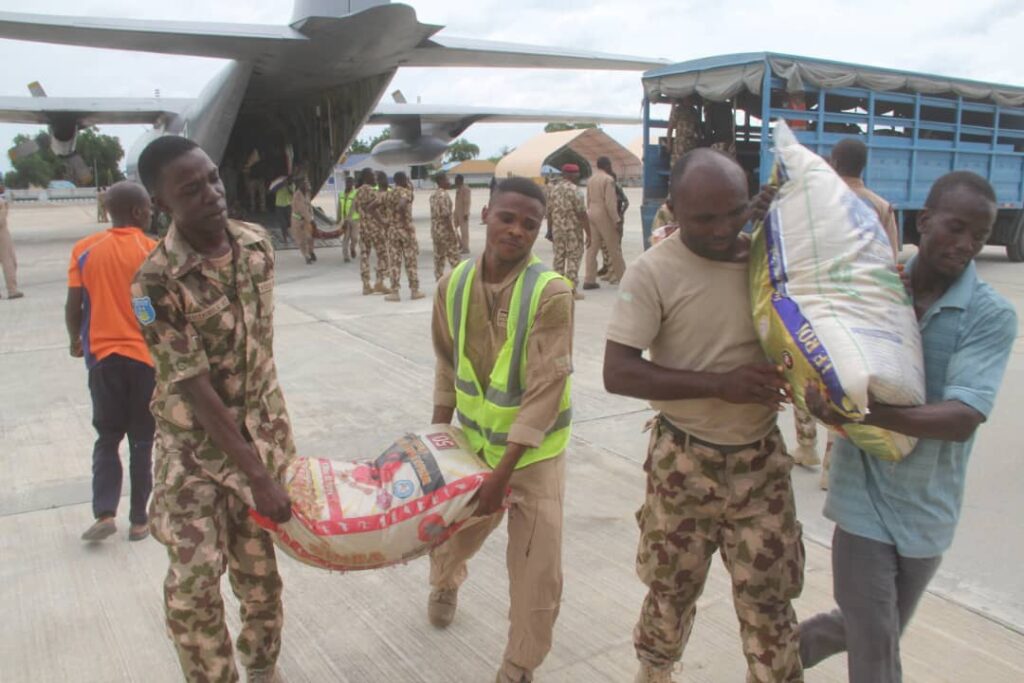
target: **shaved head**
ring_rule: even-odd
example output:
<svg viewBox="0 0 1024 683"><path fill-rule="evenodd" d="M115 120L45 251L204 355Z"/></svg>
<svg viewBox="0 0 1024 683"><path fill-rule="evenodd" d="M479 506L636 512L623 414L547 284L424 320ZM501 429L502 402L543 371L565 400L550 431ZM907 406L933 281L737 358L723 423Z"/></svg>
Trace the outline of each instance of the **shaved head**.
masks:
<svg viewBox="0 0 1024 683"><path fill-rule="evenodd" d="M833 147L830 157L830 163L840 176L847 177L859 178L863 172L867 162L868 147L859 139L850 137L842 139Z"/></svg>
<svg viewBox="0 0 1024 683"><path fill-rule="evenodd" d="M710 148L697 148L683 155L672 168L670 180L670 191L675 191L680 184L686 181L691 172L696 170L715 173L727 178L739 179L745 188L747 183L745 171L735 159L721 151Z"/></svg>
<svg viewBox="0 0 1024 683"><path fill-rule="evenodd" d="M150 195L142 185L128 181L121 181L105 190L105 203L112 222L113 227L135 226L145 229L149 228L149 218L151 214L151 202Z"/></svg>
<svg viewBox="0 0 1024 683"><path fill-rule="evenodd" d="M745 171L733 158L719 151L707 148L699 148L684 155L673 167L670 180L671 207L679 227L680 238L693 253L707 259L721 261L731 261L738 258L742 249L737 239L749 216L748 186Z"/></svg>

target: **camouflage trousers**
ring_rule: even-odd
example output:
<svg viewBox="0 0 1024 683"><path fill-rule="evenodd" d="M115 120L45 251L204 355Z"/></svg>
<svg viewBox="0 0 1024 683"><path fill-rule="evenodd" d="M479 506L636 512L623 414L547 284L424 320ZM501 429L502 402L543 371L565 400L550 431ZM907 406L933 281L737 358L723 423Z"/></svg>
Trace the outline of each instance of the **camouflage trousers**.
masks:
<svg viewBox="0 0 1024 683"><path fill-rule="evenodd" d="M435 281L439 281L444 274L445 262L447 262L450 268L454 268L461 261L461 245L459 236L451 225L444 225L432 224L431 231L433 246L434 269Z"/></svg>
<svg viewBox="0 0 1024 683"><path fill-rule="evenodd" d="M382 284L389 271L387 239L385 229L368 219L362 220L361 233L359 241L360 251L360 275L364 287L370 287L370 261L371 251L376 251L376 261L375 268L376 282Z"/></svg>
<svg viewBox="0 0 1024 683"><path fill-rule="evenodd" d="M655 419L645 466L647 485L645 502L637 514L641 534L637 556L637 574L649 588L633 637L638 658L656 667L668 667L680 659L694 623L697 599L701 595L715 552L719 552L732 578L734 606L740 623L742 645L748 665L747 683L802 683L796 615L790 602L802 592L804 551L790 480L792 461L777 429L753 447L730 452L728 448L713 448L697 442L660 417Z"/></svg>
<svg viewBox="0 0 1024 683"><path fill-rule="evenodd" d="M797 441L800 446L807 446L812 447L816 446L817 440L817 426L814 417L806 411L798 407L794 406L794 418L796 431Z"/></svg>
<svg viewBox="0 0 1024 683"><path fill-rule="evenodd" d="M553 232L552 239L554 252L553 269L570 280L575 289L579 281L579 271L584 252L584 241L582 233L576 230L560 230Z"/></svg>
<svg viewBox="0 0 1024 683"><path fill-rule="evenodd" d="M389 243L389 262L391 269L391 287L395 290L399 290L402 267L404 263L411 291L419 291L418 263L419 247L414 231L397 229L392 231Z"/></svg>
<svg viewBox="0 0 1024 683"><path fill-rule="evenodd" d="M170 564L164 584L165 614L168 634L176 649L185 680L198 683L230 683L238 680L230 638L226 625L220 585L221 576L227 571L232 589L240 604L241 629L237 639L237 647L241 661L248 670L273 667L279 655L283 622L282 587L271 538L249 518L247 505L228 488L198 473L177 473L172 484L159 473L162 466L157 463L158 480L150 510L152 533L167 548Z"/></svg>

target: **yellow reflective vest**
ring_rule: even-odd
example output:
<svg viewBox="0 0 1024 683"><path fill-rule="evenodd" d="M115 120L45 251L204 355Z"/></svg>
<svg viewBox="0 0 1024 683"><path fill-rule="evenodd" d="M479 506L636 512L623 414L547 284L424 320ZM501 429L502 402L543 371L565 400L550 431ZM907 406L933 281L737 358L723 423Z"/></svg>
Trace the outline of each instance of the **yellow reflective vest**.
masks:
<svg viewBox="0 0 1024 683"><path fill-rule="evenodd" d="M516 279L510 303L507 322L507 338L496 359L486 389L481 384L471 363L464 353L470 291L477 264L472 260L464 261L453 270L446 294L447 323L453 340L454 356L453 361L456 372L456 411L461 426L474 450L482 455L492 469L497 466L504 454L510 430L518 414L525 388L527 343L536 315L542 291L550 281L563 277L548 268L534 255L529 264ZM571 435L572 412L571 405L571 379L567 377L557 418L539 447L527 449L517 465L517 469L561 454L567 446Z"/></svg>

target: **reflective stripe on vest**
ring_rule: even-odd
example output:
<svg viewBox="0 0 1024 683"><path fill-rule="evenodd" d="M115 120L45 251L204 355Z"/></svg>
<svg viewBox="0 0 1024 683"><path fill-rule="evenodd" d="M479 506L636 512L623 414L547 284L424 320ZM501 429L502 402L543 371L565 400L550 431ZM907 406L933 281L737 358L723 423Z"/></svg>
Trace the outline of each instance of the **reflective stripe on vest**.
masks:
<svg viewBox="0 0 1024 683"><path fill-rule="evenodd" d="M488 387L485 394L487 400L496 405L504 407L516 407L520 405L522 396L521 381L521 364L527 331L530 323L530 305L540 274L549 269L539 260L530 264L521 276L523 278L510 363L510 368L507 389L503 391L492 386ZM467 282L474 266L462 266L462 271L459 275L453 309L451 313L454 352L453 365L456 370L456 388L472 396L478 396L477 388L473 383L458 376L459 358L462 347L460 337L463 327L462 313L463 309L463 297L467 295Z"/></svg>
<svg viewBox="0 0 1024 683"><path fill-rule="evenodd" d="M495 432L479 425L460 411L457 413L461 426L481 432L490 444L503 447L507 445L508 432ZM546 437L571 425L572 417L572 408L570 407L565 410L561 411L552 427L545 433Z"/></svg>
<svg viewBox="0 0 1024 683"><path fill-rule="evenodd" d="M507 321L507 337L498 354L485 391L468 358L464 357L465 349L466 319L475 264L467 260L455 268L448 286L446 304L449 329L453 340L453 365L456 372L455 385L458 418L475 449L480 449L490 464L495 467L508 442L508 430L513 424L524 393L523 381L524 373L523 363L530 330L539 305L540 296L548 283L558 277L534 256L514 283ZM520 462L520 466L558 455L568 443L572 418L570 382L567 378L558 414L540 446L528 449Z"/></svg>

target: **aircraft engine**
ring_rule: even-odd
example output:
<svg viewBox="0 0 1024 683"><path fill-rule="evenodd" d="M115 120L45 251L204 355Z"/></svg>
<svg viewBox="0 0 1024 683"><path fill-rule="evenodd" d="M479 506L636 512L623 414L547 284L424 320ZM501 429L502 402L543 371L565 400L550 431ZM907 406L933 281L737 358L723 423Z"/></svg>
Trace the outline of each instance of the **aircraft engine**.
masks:
<svg viewBox="0 0 1024 683"><path fill-rule="evenodd" d="M50 136L51 151L58 156L65 157L72 155L74 153L76 140L79 129L78 122L72 119L58 120L51 122L48 128Z"/></svg>
<svg viewBox="0 0 1024 683"><path fill-rule="evenodd" d="M138 175L138 160L141 153L149 143L158 138L168 134L167 131L160 128L154 128L146 131L139 137L128 151L125 158L126 168L126 177L132 181L142 182Z"/></svg>
<svg viewBox="0 0 1024 683"><path fill-rule="evenodd" d="M419 165L432 163L441 157L448 147L448 142L436 137L423 135L412 140L400 139L390 139L378 143L371 152L373 159L383 165Z"/></svg>

